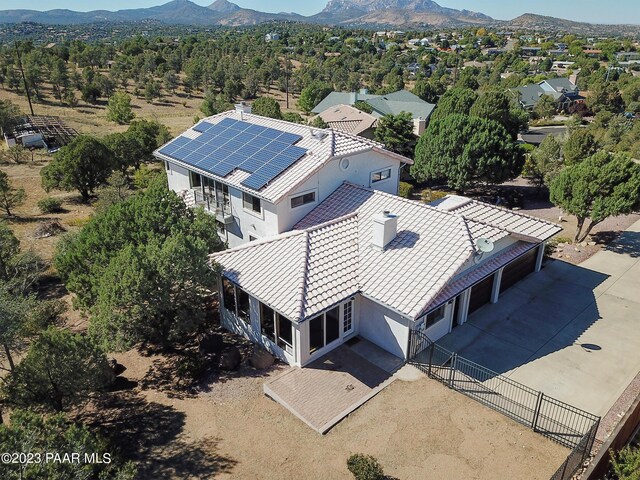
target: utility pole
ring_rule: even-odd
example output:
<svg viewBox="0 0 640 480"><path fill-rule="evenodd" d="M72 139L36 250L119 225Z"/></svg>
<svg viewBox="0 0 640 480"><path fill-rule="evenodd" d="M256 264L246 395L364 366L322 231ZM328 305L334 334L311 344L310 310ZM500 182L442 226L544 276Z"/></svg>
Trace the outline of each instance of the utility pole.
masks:
<svg viewBox="0 0 640 480"><path fill-rule="evenodd" d="M23 67L19 50L17 41L14 42L17 55L18 63L21 72L26 93L30 109L31 115L35 115L33 108L29 90L26 78Z"/></svg>

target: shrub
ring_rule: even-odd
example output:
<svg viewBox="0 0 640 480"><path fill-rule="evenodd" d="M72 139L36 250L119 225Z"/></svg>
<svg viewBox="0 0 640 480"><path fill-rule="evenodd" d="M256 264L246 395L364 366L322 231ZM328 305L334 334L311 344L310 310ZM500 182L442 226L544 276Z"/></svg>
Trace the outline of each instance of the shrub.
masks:
<svg viewBox="0 0 640 480"><path fill-rule="evenodd" d="M155 169L149 167L143 164L140 168L135 171L133 178L133 183L137 189L144 189L148 187L152 181L160 175L162 175L162 171Z"/></svg>
<svg viewBox="0 0 640 480"><path fill-rule="evenodd" d="M421 193L421 198L424 203L429 203L440 199L449 194L443 191L427 189Z"/></svg>
<svg viewBox="0 0 640 480"><path fill-rule="evenodd" d="M37 202L38 207L43 214L48 213L53 213L61 211L62 200L52 197L45 197Z"/></svg>
<svg viewBox="0 0 640 480"><path fill-rule="evenodd" d="M414 192L414 187L412 184L405 182L400 182L399 185L399 195L402 197L407 198L411 198Z"/></svg>
<svg viewBox="0 0 640 480"><path fill-rule="evenodd" d="M621 451L616 454L612 452L612 457L611 462L615 473L619 480L636 480L640 478L640 448L634 448L627 446L622 449Z"/></svg>
<svg viewBox="0 0 640 480"><path fill-rule="evenodd" d="M382 467L373 456L361 454L352 454L347 461L347 466L349 470L354 476L355 480L383 480L384 474Z"/></svg>

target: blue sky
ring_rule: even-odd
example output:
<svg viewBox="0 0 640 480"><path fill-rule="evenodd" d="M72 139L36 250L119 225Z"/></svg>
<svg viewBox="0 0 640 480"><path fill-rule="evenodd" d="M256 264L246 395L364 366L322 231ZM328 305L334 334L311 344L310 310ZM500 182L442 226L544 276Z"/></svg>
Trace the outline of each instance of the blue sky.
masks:
<svg viewBox="0 0 640 480"><path fill-rule="evenodd" d="M579 21L587 21L601 23L629 23L640 24L640 2L636 0L560 0L442 0L438 2L443 6L479 11L498 19L510 19L526 12L548 15ZM169 0L4 0L0 0L0 9L18 9L22 8L42 10L57 8L65 8L81 11L100 9L115 10L127 8L147 7L164 3ZM319 12L326 4L328 0L308 0L304 2L297 0L237 0L233 2L243 7L269 12L292 11L305 15L309 15ZM214 0L194 0L201 5L208 5Z"/></svg>

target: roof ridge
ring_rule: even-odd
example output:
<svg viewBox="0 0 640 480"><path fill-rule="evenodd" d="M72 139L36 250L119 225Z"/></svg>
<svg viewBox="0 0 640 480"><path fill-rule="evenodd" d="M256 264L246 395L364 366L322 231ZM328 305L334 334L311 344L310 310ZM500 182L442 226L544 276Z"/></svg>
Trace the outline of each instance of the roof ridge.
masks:
<svg viewBox="0 0 640 480"><path fill-rule="evenodd" d="M213 253L209 255L209 258L215 257L219 257L239 251L275 242L292 237L304 234L305 230L289 230L289 231L271 236L265 237L218 252Z"/></svg>
<svg viewBox="0 0 640 480"><path fill-rule="evenodd" d="M557 226L559 227L560 225L542 218L535 217L521 212L517 210L516 211L503 207L486 202L481 201L474 199L470 199L471 202L475 202L479 204L486 205L492 208L499 210L518 216L538 221L545 223L549 225ZM463 205L455 208L456 209L462 207ZM490 226L495 226L494 224Z"/></svg>
<svg viewBox="0 0 640 480"><path fill-rule="evenodd" d="M304 231L305 239L305 252L303 256L302 267L302 273L300 283L300 296L296 303L297 303L297 310L298 318L304 318L305 302L306 297L307 299L308 283L308 277L310 253L310 232L306 230Z"/></svg>
<svg viewBox="0 0 640 480"><path fill-rule="evenodd" d="M355 140L363 144L368 146L373 147L385 148L383 144L379 142L355 135L338 130L330 129L337 135L346 137L352 140Z"/></svg>

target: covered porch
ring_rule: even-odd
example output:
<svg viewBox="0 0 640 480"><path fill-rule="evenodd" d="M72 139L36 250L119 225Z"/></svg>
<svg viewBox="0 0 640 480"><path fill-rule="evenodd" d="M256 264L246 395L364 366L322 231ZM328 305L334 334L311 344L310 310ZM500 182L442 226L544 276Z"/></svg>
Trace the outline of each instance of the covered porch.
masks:
<svg viewBox="0 0 640 480"><path fill-rule="evenodd" d="M302 368L294 367L264 384L264 393L279 403L312 428L323 434L390 384L397 378L394 374L403 364L403 360L387 352L361 337L355 337Z"/></svg>

